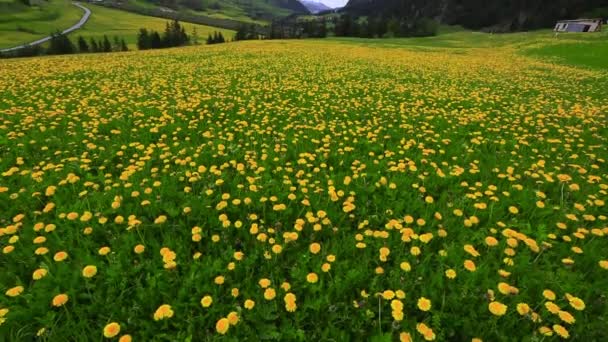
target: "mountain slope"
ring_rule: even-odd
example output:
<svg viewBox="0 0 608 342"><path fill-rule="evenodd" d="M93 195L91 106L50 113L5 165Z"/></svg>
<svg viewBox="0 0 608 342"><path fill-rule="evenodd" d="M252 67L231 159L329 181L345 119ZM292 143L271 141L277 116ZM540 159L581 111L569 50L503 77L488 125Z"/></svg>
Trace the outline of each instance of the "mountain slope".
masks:
<svg viewBox="0 0 608 342"><path fill-rule="evenodd" d="M247 21L242 19L247 18L255 20L269 20L273 18L287 16L295 13L300 14L308 14L309 12L307 8L297 0L128 0L133 4L137 4L143 6L154 6L166 8L167 10L182 11L189 11L214 17L221 18L235 19L243 21Z"/></svg>
<svg viewBox="0 0 608 342"><path fill-rule="evenodd" d="M529 1L521 0L387 0L349 0L345 11L358 15L387 16L394 16L415 19L423 17L437 18L441 23L461 25L473 29L489 28L502 31L525 30L552 26L556 20L564 18L574 18L588 11L608 4L608 0L535 0Z"/></svg>
<svg viewBox="0 0 608 342"><path fill-rule="evenodd" d="M301 2L311 13L315 14L324 11L331 10L332 8L320 2L308 0L300 0L300 4Z"/></svg>

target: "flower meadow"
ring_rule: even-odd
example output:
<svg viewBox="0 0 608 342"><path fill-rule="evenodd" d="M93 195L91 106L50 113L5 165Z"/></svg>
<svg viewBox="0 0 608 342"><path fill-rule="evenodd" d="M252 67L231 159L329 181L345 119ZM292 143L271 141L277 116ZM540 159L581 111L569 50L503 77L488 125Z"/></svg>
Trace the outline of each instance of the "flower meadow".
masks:
<svg viewBox="0 0 608 342"><path fill-rule="evenodd" d="M366 46L340 41L271 42L265 41L131 53L38 58L0 62L0 341L86 341L320 340L475 341L605 341L608 337L608 195L608 74L524 57L512 46L473 49Z"/></svg>

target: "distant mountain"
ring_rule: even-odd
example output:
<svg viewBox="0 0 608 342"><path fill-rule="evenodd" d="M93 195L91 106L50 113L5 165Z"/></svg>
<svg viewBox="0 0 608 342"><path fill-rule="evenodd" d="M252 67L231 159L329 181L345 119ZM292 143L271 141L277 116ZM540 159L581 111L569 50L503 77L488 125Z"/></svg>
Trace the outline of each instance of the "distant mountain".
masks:
<svg viewBox="0 0 608 342"><path fill-rule="evenodd" d="M594 9L608 5L608 0L458 0L349 0L344 9L347 13L356 15L406 18L413 21L424 17L435 19L442 23L460 25L473 29L486 29L498 31L509 31L533 29L553 26L556 20L567 18L575 18Z"/></svg>
<svg viewBox="0 0 608 342"><path fill-rule="evenodd" d="M310 12L314 14L332 9L332 8L320 2L309 0L299 0L299 2L307 8Z"/></svg>

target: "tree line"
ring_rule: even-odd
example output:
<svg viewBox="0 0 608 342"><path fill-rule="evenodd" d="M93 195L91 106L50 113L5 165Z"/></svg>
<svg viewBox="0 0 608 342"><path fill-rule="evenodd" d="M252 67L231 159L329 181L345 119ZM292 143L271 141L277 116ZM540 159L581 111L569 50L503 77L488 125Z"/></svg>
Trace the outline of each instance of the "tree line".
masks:
<svg viewBox="0 0 608 342"><path fill-rule="evenodd" d="M373 17L357 17L347 13L341 15L327 18L322 16L312 19L301 20L294 16L273 20L268 28L267 39L324 38L331 34L340 37L377 38L392 37L414 37L433 36L437 34L439 26L437 21L424 17L415 19L388 17L381 15ZM243 32L237 31L235 38L241 38L234 40L257 39L257 35L252 32L253 28L245 27Z"/></svg>
<svg viewBox="0 0 608 342"><path fill-rule="evenodd" d="M199 45L199 38L195 27L190 35L187 34L184 26L180 24L178 20L174 20L171 22L167 22L165 30L162 34L154 30L149 30L145 28L141 28L138 33L137 40L137 46L139 50L158 49L191 45ZM206 41L206 44L215 44L227 42L227 40L221 32L215 31L214 33L209 35Z"/></svg>
<svg viewBox="0 0 608 342"><path fill-rule="evenodd" d="M47 48L41 45L27 46L20 49L8 52L0 53L0 58L24 57L28 57L44 55L57 55L83 53L99 53L112 52L129 51L128 47L124 39L114 35L112 42L106 34L100 39L90 38L88 40L79 35L75 44L68 36L60 32L52 34Z"/></svg>

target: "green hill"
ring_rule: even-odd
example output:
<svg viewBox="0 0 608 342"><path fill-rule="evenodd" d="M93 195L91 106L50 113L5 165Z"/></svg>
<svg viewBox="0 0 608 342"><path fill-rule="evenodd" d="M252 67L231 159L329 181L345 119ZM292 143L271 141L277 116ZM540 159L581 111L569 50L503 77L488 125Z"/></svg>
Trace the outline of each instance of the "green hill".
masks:
<svg viewBox="0 0 608 342"><path fill-rule="evenodd" d="M231 19L244 22L261 23L265 23L273 18L287 16L296 13L304 14L309 12L306 7L296 0L186 0L127 0L128 6L150 9L153 8L161 8L166 12L174 11L184 13L207 16L220 19ZM115 5L122 3L114 0L109 0L104 3L111 3Z"/></svg>
<svg viewBox="0 0 608 342"><path fill-rule="evenodd" d="M5 48L15 46L26 42L30 42L46 36L55 31L64 29L78 22L83 12L78 8L71 5L69 1L65 0L52 0L46 1L40 6L27 6L20 2L14 1L0 0L0 48Z"/></svg>
<svg viewBox="0 0 608 342"><path fill-rule="evenodd" d="M0 9L2 13L0 17L0 48L7 48L31 42L57 31L61 31L75 24L83 16L83 11L73 5L67 0L51 0L39 6L27 6L20 3L0 0ZM115 36L125 39L131 50L135 48L136 38L139 28L145 28L163 32L167 19L152 17L85 3L92 13L87 23L81 28L69 34L74 42L77 36L99 39L106 35L111 38ZM191 23L182 23L190 36L196 30L200 42L204 41L209 34L215 31L221 32L226 37L232 37L235 31Z"/></svg>

